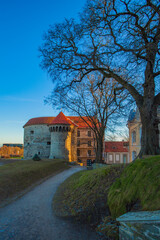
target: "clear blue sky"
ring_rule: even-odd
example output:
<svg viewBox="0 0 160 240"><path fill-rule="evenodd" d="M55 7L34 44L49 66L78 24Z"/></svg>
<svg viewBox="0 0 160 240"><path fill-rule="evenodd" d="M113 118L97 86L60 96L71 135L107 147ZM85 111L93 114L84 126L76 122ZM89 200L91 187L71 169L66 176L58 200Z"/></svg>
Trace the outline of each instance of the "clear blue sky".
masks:
<svg viewBox="0 0 160 240"><path fill-rule="evenodd" d="M57 113L52 107L44 104L44 97L49 95L52 89L52 83L49 77L39 66L40 62L38 48L41 45L43 33L48 29L49 25L60 22L67 18L71 17L76 18L84 5L86 1L84 0L79 1L73 0L7 0L1 1L0 8L0 87L0 145L4 143L23 143L23 126L31 117L50 116L55 116Z"/></svg>

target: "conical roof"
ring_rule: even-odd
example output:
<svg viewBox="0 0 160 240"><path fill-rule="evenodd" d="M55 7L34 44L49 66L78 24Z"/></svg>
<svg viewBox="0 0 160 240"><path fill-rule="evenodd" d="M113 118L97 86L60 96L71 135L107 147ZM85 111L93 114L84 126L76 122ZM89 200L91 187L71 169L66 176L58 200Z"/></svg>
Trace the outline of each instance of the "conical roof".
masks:
<svg viewBox="0 0 160 240"><path fill-rule="evenodd" d="M66 125L71 125L70 120L62 113L64 112L60 112L50 124L51 125L61 124Z"/></svg>

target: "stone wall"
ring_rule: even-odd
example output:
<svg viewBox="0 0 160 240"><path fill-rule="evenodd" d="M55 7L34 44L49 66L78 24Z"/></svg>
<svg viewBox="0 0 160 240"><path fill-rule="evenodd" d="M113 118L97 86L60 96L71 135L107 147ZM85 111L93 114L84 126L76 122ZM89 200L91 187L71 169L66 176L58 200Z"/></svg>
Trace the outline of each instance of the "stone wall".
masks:
<svg viewBox="0 0 160 240"><path fill-rule="evenodd" d="M62 131L59 131L59 129L60 125L54 125L54 128L58 130L54 131L51 131L51 142L50 159L59 158L69 160L71 159L71 133L70 129L68 132L66 129L69 129L70 127L65 125L61 125L61 129L63 129L63 126L65 130ZM51 127L50 127L51 129L53 128Z"/></svg>
<svg viewBox="0 0 160 240"><path fill-rule="evenodd" d="M117 218L117 222L118 220L120 224L119 229L119 239L122 240L156 240L160 239L160 211L144 211L140 212L129 212Z"/></svg>
<svg viewBox="0 0 160 240"><path fill-rule="evenodd" d="M48 126L43 124L44 125L36 125L26 126L24 129L24 159L32 159L35 154L39 154L37 155L41 158L49 158L50 152L51 137L50 134Z"/></svg>

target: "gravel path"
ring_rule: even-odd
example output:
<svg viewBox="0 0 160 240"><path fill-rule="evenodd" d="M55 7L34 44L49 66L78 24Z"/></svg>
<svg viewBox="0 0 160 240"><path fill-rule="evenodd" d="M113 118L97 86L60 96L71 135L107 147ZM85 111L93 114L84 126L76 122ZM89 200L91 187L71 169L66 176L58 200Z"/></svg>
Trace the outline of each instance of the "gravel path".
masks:
<svg viewBox="0 0 160 240"><path fill-rule="evenodd" d="M19 199L13 202L7 206L0 209L0 240L64 240L98 240L101 238L93 232L85 226L73 224L69 221L56 217L52 211L52 199L55 192L59 184L61 184L64 180L77 171L82 169L79 167L72 167L72 168L50 178L41 184L37 186L32 190Z"/></svg>

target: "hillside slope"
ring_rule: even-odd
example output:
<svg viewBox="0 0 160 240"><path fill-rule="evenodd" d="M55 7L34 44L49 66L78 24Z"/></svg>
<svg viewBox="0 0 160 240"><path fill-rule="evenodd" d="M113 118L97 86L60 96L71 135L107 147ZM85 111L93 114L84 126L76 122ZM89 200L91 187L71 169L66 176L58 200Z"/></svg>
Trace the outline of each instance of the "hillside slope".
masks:
<svg viewBox="0 0 160 240"><path fill-rule="evenodd" d="M58 190L53 201L53 208L57 215L63 217L72 217L84 223L89 223L92 227L97 228L97 231L103 234L108 238L105 239L118 239L118 230L115 218L123 214L128 211L153 210L159 210L160 208L160 165L160 155L145 159L138 159L126 166L122 165L107 166L102 168L90 171L83 171L73 175L62 184Z"/></svg>

